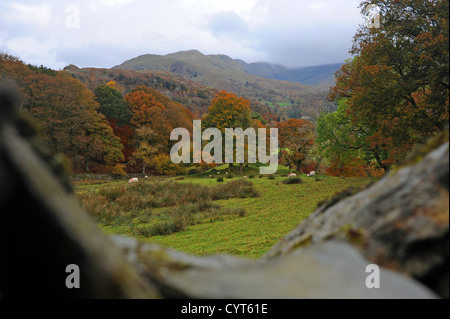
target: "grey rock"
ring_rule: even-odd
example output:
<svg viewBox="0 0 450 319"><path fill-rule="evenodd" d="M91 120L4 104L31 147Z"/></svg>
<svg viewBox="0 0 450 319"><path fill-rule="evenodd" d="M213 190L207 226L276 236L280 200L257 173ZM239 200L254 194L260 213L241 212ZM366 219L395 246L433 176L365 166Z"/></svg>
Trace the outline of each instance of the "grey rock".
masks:
<svg viewBox="0 0 450 319"><path fill-rule="evenodd" d="M146 274L157 274L157 278L153 277L160 287L164 286L163 292L170 292L171 296L197 298L238 299L298 299L302 298L339 299L421 299L436 298L437 296L427 288L407 277L382 268L380 270L380 288L369 289L366 285L366 268L370 263L362 257L358 251L350 245L332 241L297 251L285 257L262 261L253 261L227 256L194 257L155 245L140 243L133 239L114 236L113 241L127 252L128 259L140 268Z"/></svg>
<svg viewBox="0 0 450 319"><path fill-rule="evenodd" d="M448 142L429 154L418 164L405 167L394 174L386 176L370 187L331 206L324 204L270 250L262 259L269 259L287 255L307 246L333 239L352 243L369 261L415 278L439 293L443 297L448 298L449 250L449 195L448 186L449 164L449 146Z"/></svg>

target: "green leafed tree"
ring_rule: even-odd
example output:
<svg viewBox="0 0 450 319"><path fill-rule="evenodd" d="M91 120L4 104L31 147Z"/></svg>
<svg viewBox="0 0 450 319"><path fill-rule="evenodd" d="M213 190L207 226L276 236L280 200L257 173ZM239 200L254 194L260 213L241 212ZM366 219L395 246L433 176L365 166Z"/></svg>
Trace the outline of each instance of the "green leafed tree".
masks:
<svg viewBox="0 0 450 319"><path fill-rule="evenodd" d="M329 142L330 154L335 150L347 150L338 154L343 156L358 150L366 161L374 161L382 168L386 170L401 161L414 144L425 142L427 138L439 132L442 123L448 120L449 91L448 64L448 1L438 0L367 0L360 3L363 13L376 6L380 15L380 26L374 28L362 27L355 36L352 52L355 57L344 65L337 73L336 85L330 90L329 98L340 102L340 109L336 114L323 117L319 123L319 139L322 143Z"/></svg>
<svg viewBox="0 0 450 319"><path fill-rule="evenodd" d="M129 124L131 119L132 115L124 98L122 94L117 90L107 85L101 85L96 88L95 91L96 98L100 105L98 111L102 114L109 120L117 120L116 125L120 127L126 124Z"/></svg>

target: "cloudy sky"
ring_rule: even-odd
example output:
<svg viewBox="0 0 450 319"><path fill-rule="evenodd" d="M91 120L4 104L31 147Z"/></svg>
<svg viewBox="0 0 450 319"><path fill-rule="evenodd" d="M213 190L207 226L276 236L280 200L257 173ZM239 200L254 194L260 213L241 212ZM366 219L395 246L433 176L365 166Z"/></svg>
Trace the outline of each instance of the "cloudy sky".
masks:
<svg viewBox="0 0 450 319"><path fill-rule="evenodd" d="M342 62L349 57L348 51L359 24L364 22L358 7L360 0L146 0L71 0L0 0L0 51L17 56L28 63L60 69L71 63L81 67L111 67L142 54L166 54L195 48L205 54L223 54L250 62L262 61L296 67Z"/></svg>

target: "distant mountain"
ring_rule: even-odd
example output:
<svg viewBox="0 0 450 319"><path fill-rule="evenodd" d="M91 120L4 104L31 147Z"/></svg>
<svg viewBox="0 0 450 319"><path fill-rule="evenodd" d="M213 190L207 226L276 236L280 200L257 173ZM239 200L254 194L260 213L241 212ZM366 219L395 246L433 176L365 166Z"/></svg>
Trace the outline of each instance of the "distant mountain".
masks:
<svg viewBox="0 0 450 319"><path fill-rule="evenodd" d="M247 98L254 102L269 108L282 119L306 117L306 118L317 119L320 113L332 111L336 108L335 103L327 101L326 95L333 81L333 75L338 65L330 66L322 66L292 70L279 66L263 63L255 63L249 64L241 60L233 59L225 55L205 55L198 51L193 50L164 55L147 54L132 59L110 69L115 70L142 72L164 72L168 74L175 74L210 89L225 90ZM293 81L299 80L313 84L316 88ZM292 79L289 82L283 79Z"/></svg>
<svg viewBox="0 0 450 319"><path fill-rule="evenodd" d="M318 90L327 91L334 82L334 73L342 64L335 64L293 69L289 69L282 66L265 63L247 63L241 60L231 58L225 55L204 55L196 50L178 52L162 56L150 54L140 56L127 61L115 67L117 69L144 70L157 70L175 73L192 80L200 84L230 91L235 93L249 96L254 89L273 90L290 95L297 95ZM269 80L287 81L296 83L286 83L274 82Z"/></svg>
<svg viewBox="0 0 450 319"><path fill-rule="evenodd" d="M174 73L182 76L204 86L228 91L249 98L259 98L263 101L281 102L292 96L301 96L307 94L314 94L318 92L311 87L294 82L280 81L253 75L247 72L245 66L242 61L234 60L225 55L203 55L200 51L192 50L162 56L149 54L140 56L127 61L113 68L114 69L143 70L156 70Z"/></svg>
<svg viewBox="0 0 450 319"><path fill-rule="evenodd" d="M335 79L335 73L342 65L342 63L307 67L290 69L283 66L264 63L252 63L250 64L246 64L246 70L249 74L272 79L296 82L313 87L315 89L328 91L330 87L334 85Z"/></svg>

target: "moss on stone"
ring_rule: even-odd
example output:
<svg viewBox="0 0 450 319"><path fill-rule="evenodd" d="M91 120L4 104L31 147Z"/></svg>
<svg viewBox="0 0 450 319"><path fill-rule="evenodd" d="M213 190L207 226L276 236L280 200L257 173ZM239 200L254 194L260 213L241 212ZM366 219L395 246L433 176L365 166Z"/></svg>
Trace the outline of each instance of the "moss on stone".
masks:
<svg viewBox="0 0 450 319"><path fill-rule="evenodd" d="M313 241L312 236L311 234L307 234L302 236L297 239L290 245L289 252L293 251L298 249L307 247L311 245Z"/></svg>

